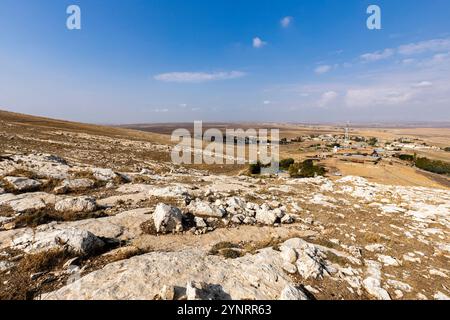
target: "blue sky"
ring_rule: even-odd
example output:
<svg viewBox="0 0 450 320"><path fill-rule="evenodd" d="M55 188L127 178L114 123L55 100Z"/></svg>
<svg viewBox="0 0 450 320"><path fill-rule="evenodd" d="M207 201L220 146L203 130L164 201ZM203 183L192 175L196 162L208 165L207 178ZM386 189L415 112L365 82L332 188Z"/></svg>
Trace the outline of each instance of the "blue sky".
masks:
<svg viewBox="0 0 450 320"><path fill-rule="evenodd" d="M450 121L450 2L446 0L391 0L387 1L327 0L241 0L158 0L103 1L99 0L0 0L0 109L86 122L105 123L132 123L203 120L208 121L281 121L304 122L362 121ZM371 4L380 5L382 12L382 30L368 30L366 26L366 9ZM66 25L66 7L73 4L81 7L82 30L67 30Z"/></svg>

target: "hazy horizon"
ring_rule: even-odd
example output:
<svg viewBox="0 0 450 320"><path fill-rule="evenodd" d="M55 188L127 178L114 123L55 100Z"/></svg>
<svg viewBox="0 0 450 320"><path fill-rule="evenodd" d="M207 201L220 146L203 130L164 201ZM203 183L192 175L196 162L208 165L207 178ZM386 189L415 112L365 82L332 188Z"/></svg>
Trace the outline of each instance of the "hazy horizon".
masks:
<svg viewBox="0 0 450 320"><path fill-rule="evenodd" d="M0 55L0 108L10 111L59 119L100 124L135 124L189 122L200 120L207 122L273 122L322 124L351 123L450 123L450 3L444 0L428 1L329 1L248 1L236 3L228 1L136 1L132 3L115 0L106 3L98 0L60 1L22 1L4 0L0 5L0 40L2 44ZM382 15L382 30L370 30L366 27L367 7L372 4L380 5ZM81 10L81 30L66 29L67 6L77 4Z"/></svg>

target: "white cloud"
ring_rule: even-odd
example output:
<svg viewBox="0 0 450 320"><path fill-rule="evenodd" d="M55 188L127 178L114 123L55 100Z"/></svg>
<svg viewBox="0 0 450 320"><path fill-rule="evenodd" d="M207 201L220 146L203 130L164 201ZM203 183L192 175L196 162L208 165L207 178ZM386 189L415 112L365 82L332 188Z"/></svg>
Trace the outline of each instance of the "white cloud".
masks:
<svg viewBox="0 0 450 320"><path fill-rule="evenodd" d="M402 62L403 64L408 65L412 64L417 61L414 59L409 58L407 59L403 59Z"/></svg>
<svg viewBox="0 0 450 320"><path fill-rule="evenodd" d="M232 71L230 72L217 72L213 73L195 72L179 72L165 73L157 75L153 78L159 81L167 82L188 83L198 83L212 81L222 80L226 80L240 78L246 75L244 72L236 71Z"/></svg>
<svg viewBox="0 0 450 320"><path fill-rule="evenodd" d="M265 105L267 105L271 104L271 101L270 100L267 100L263 101L264 106Z"/></svg>
<svg viewBox="0 0 450 320"><path fill-rule="evenodd" d="M266 45L267 45L267 42L263 41L261 38L257 37L256 36L253 40L253 47L256 48L261 48Z"/></svg>
<svg viewBox="0 0 450 320"><path fill-rule="evenodd" d="M324 107L335 101L338 96L338 93L334 91L329 91L322 94L321 98L318 103L319 107Z"/></svg>
<svg viewBox="0 0 450 320"><path fill-rule="evenodd" d="M289 16L287 16L282 19L281 19L280 23L283 28L285 28L289 27L293 20L293 17Z"/></svg>
<svg viewBox="0 0 450 320"><path fill-rule="evenodd" d="M187 104L185 103L183 103L178 105L180 106L178 107L185 108L187 107Z"/></svg>
<svg viewBox="0 0 450 320"><path fill-rule="evenodd" d="M158 113L165 113L169 112L169 109L167 108L156 108L158 109L153 109L153 112Z"/></svg>
<svg viewBox="0 0 450 320"><path fill-rule="evenodd" d="M318 74L324 74L330 71L332 67L328 65L320 65L322 66L318 66L315 70L315 73Z"/></svg>
<svg viewBox="0 0 450 320"><path fill-rule="evenodd" d="M367 62L372 62L381 60L386 59L394 55L395 51L392 49L386 49L384 50L371 53L367 53L360 56L361 58L362 59Z"/></svg>
<svg viewBox="0 0 450 320"><path fill-rule="evenodd" d="M418 54L426 52L432 52L450 50L450 39L433 39L425 41L403 45L398 48L398 52L403 55L411 55Z"/></svg>
<svg viewBox="0 0 450 320"><path fill-rule="evenodd" d="M429 81L423 81L416 83L412 86L415 88L425 88L433 86L433 83Z"/></svg>

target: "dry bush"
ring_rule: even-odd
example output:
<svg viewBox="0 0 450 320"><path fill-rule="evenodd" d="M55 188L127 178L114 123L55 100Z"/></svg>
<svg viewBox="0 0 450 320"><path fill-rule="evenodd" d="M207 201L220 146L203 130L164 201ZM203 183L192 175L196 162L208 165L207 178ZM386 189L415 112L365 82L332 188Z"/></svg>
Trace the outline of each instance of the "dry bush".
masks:
<svg viewBox="0 0 450 320"><path fill-rule="evenodd" d="M244 255L245 253L240 247L239 245L231 243L232 242L220 242L212 246L211 250L209 251L209 255L217 255L222 256L228 259L233 259L238 258Z"/></svg>

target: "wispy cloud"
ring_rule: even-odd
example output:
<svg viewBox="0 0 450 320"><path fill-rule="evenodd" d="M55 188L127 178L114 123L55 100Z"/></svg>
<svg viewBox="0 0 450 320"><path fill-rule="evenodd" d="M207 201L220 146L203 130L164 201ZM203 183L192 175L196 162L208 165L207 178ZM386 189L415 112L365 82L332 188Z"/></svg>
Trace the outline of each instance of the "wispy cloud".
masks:
<svg viewBox="0 0 450 320"><path fill-rule="evenodd" d="M233 71L229 72L216 72L212 73L198 72L177 72L165 73L154 76L154 79L165 82L188 83L199 83L213 81L235 79L243 77L247 74L240 71Z"/></svg>
<svg viewBox="0 0 450 320"><path fill-rule="evenodd" d="M445 51L450 50L450 39L434 39L425 41L403 45L398 48L398 53L404 55L411 55L418 54L426 52L430 52Z"/></svg>
<svg viewBox="0 0 450 320"><path fill-rule="evenodd" d="M256 48L261 48L265 46L266 44L267 46L267 42L263 41L261 38L257 37L253 38L253 47Z"/></svg>
<svg viewBox="0 0 450 320"><path fill-rule="evenodd" d="M372 62L386 59L391 57L397 54L405 56L411 56L420 54L424 53L437 52L444 52L450 50L450 39L433 39L414 43L405 44L393 49L389 48L379 51L364 54L359 57L366 62ZM411 62L411 59L405 59L406 62Z"/></svg>
<svg viewBox="0 0 450 320"><path fill-rule="evenodd" d="M423 88L432 87L433 85L433 83L429 81L423 81L413 84L413 87L416 88Z"/></svg>
<svg viewBox="0 0 450 320"><path fill-rule="evenodd" d="M323 93L318 103L319 107L325 107L327 106L337 99L338 95L338 93L334 91L330 91Z"/></svg>
<svg viewBox="0 0 450 320"><path fill-rule="evenodd" d="M372 62L381 60L386 59L394 55L395 51L393 49L389 49L389 48L382 51L372 52L374 53L368 53L361 55L361 59L367 62Z"/></svg>
<svg viewBox="0 0 450 320"><path fill-rule="evenodd" d="M333 68L329 65L320 65L322 66L318 66L315 70L315 73L320 75L328 72Z"/></svg>
<svg viewBox="0 0 450 320"><path fill-rule="evenodd" d="M289 16L287 16L282 19L281 19L280 23L283 28L286 28L290 26L293 20L293 17Z"/></svg>
<svg viewBox="0 0 450 320"><path fill-rule="evenodd" d="M156 113L165 113L169 112L169 109L167 108L158 108L151 110Z"/></svg>

